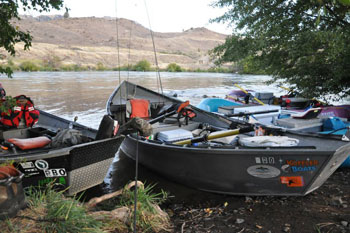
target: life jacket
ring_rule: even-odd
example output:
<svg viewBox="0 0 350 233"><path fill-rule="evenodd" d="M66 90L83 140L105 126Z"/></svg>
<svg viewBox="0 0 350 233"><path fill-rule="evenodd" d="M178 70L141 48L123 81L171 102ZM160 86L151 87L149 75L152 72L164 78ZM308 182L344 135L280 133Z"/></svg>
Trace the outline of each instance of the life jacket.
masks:
<svg viewBox="0 0 350 233"><path fill-rule="evenodd" d="M150 104L148 100L142 99L132 99L128 101L127 102L126 106L127 110L127 117L130 118L140 117L141 118L149 118L151 114L150 113Z"/></svg>
<svg viewBox="0 0 350 233"><path fill-rule="evenodd" d="M32 127L38 121L40 112L34 108L34 104L32 100L24 95L20 95L15 97L17 105L11 109L10 110L9 108L7 112L2 112L1 114L1 118L0 122L5 126L11 128L17 128L19 125L22 118L23 116L24 120L25 126L30 127Z"/></svg>

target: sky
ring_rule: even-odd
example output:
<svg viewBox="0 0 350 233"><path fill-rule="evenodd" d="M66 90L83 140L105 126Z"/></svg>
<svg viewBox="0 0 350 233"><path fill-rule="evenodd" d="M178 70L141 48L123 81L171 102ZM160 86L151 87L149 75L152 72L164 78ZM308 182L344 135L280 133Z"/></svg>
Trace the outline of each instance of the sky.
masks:
<svg viewBox="0 0 350 233"><path fill-rule="evenodd" d="M215 0L65 0L64 5L70 9L69 13L71 17L87 17L91 16L100 17L108 16L129 19L135 21L148 28L150 28L150 24L152 30L158 32L180 32L191 28L200 27L205 27L213 31L225 34L231 34L232 30L223 24L209 23L209 20L222 15L226 9L210 7L210 4ZM64 14L65 10L63 8L60 12L55 10L44 14ZM29 14L33 16L38 16L40 13L33 11L28 11L24 14Z"/></svg>

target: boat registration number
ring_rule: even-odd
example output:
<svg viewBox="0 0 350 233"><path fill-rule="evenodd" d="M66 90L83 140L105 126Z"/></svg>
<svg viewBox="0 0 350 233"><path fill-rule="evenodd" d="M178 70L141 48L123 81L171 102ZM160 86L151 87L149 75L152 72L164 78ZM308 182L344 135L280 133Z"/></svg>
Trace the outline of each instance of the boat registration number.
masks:
<svg viewBox="0 0 350 233"><path fill-rule="evenodd" d="M66 172L65 168L58 168L56 169L48 169L43 172L45 172L45 176L48 177L56 177L67 176L67 172Z"/></svg>

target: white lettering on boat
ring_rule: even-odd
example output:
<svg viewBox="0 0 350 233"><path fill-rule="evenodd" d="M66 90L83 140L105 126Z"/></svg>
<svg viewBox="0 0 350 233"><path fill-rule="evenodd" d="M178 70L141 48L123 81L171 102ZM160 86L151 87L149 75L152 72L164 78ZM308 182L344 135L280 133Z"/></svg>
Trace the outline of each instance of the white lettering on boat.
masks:
<svg viewBox="0 0 350 233"><path fill-rule="evenodd" d="M56 177L67 176L67 172L66 172L65 168L58 168L56 169L50 169L43 171L45 172L45 176L48 177Z"/></svg>
<svg viewBox="0 0 350 233"><path fill-rule="evenodd" d="M275 164L275 158L273 157L255 157L255 162L258 164Z"/></svg>

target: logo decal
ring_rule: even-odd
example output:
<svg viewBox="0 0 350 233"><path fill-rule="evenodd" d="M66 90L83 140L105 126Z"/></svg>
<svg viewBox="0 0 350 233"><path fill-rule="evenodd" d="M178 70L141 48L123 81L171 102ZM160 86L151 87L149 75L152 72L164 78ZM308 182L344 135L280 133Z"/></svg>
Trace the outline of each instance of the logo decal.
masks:
<svg viewBox="0 0 350 233"><path fill-rule="evenodd" d="M23 162L19 164L23 167L21 168L25 169L34 168L34 166L33 162Z"/></svg>
<svg viewBox="0 0 350 233"><path fill-rule="evenodd" d="M47 161L43 160L36 160L35 163L35 165L38 169L43 170L47 170L49 167L49 165Z"/></svg>
<svg viewBox="0 0 350 233"><path fill-rule="evenodd" d="M317 160L312 160L306 159L308 160L286 160L287 166L288 164L291 168L291 171L296 172L306 172L311 171L311 172L316 170L317 165L319 165L319 161ZM285 169L282 168L283 172Z"/></svg>
<svg viewBox="0 0 350 233"><path fill-rule="evenodd" d="M248 167L247 172L252 176L262 178L271 178L279 176L281 172L280 171L280 170L274 167L267 165L256 165Z"/></svg>

